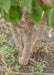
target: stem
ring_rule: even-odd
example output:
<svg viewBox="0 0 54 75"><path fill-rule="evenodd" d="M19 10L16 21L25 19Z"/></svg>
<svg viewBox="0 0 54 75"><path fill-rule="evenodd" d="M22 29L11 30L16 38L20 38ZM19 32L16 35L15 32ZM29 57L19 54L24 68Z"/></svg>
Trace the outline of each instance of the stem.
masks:
<svg viewBox="0 0 54 75"><path fill-rule="evenodd" d="M22 55L19 59L19 64L23 65L27 65L29 61L31 51L32 47L32 39L33 35L32 37L33 30L34 28L33 27L35 26L31 25L30 26L28 25L27 27L28 31L24 33L24 48L22 54Z"/></svg>
<svg viewBox="0 0 54 75"><path fill-rule="evenodd" d="M21 41L21 36L19 36L19 33L18 35L16 27L12 24L10 24L10 28L12 33L13 38L16 46L19 50L20 56L22 52L22 47L23 49Z"/></svg>
<svg viewBox="0 0 54 75"><path fill-rule="evenodd" d="M25 31L25 28L22 26L20 26L22 25L11 23L19 29L23 31Z"/></svg>
<svg viewBox="0 0 54 75"><path fill-rule="evenodd" d="M43 19L40 27L39 32L37 36L37 38L35 38L35 40L32 46L31 57L33 53L36 48L36 47L40 40L45 27L45 14L44 14L42 19Z"/></svg>
<svg viewBox="0 0 54 75"><path fill-rule="evenodd" d="M29 34L25 34L24 38L25 36L24 44L24 48L22 53L22 57L19 58L19 63L22 65L26 65L28 63L30 55L31 48L32 44L31 39L31 35Z"/></svg>

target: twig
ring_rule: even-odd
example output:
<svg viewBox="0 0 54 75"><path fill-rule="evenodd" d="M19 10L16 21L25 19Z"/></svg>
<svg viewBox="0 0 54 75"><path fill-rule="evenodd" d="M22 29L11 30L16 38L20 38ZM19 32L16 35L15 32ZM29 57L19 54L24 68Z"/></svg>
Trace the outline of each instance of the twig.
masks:
<svg viewBox="0 0 54 75"><path fill-rule="evenodd" d="M3 58L2 61L5 65L6 67L7 65L6 63Z"/></svg>
<svg viewBox="0 0 54 75"><path fill-rule="evenodd" d="M31 61L37 65L40 64L34 60L31 58L30 57L30 61Z"/></svg>
<svg viewBox="0 0 54 75"><path fill-rule="evenodd" d="M21 25L12 23L13 25L23 31L25 31L25 28L22 26Z"/></svg>

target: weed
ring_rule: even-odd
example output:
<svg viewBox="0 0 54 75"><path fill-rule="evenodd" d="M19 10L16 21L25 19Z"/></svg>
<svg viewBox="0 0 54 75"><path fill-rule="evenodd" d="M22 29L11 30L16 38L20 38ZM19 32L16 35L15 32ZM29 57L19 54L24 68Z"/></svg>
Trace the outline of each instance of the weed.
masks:
<svg viewBox="0 0 54 75"><path fill-rule="evenodd" d="M40 64L32 66L29 66L29 71L31 72L35 72L35 71L39 72L43 72L43 66L44 68L43 64L42 66L43 62L41 59Z"/></svg>
<svg viewBox="0 0 54 75"><path fill-rule="evenodd" d="M20 71L18 70L22 67L21 66L16 64L14 68L15 71Z"/></svg>
<svg viewBox="0 0 54 75"><path fill-rule="evenodd" d="M1 69L1 72L4 72L5 70L5 75L10 75L7 73L11 73L12 75L13 71L11 67L9 69L7 66L3 66Z"/></svg>
<svg viewBox="0 0 54 75"><path fill-rule="evenodd" d="M48 48L49 47L43 44L45 43L41 43L41 45L40 43L38 47L42 47L43 48L42 51L44 51L47 55L49 53Z"/></svg>
<svg viewBox="0 0 54 75"><path fill-rule="evenodd" d="M6 39L7 35L6 36L3 32L0 36L0 42L1 46L5 41L6 43Z"/></svg>
<svg viewBox="0 0 54 75"><path fill-rule="evenodd" d="M29 70L30 72L34 72L36 69L36 67L34 66L29 66Z"/></svg>
<svg viewBox="0 0 54 75"><path fill-rule="evenodd" d="M10 63L13 61L15 61L15 56L14 55L18 53L18 49L13 47L13 45L9 46L2 46L0 49L1 52L2 50L2 57L4 58L5 62Z"/></svg>

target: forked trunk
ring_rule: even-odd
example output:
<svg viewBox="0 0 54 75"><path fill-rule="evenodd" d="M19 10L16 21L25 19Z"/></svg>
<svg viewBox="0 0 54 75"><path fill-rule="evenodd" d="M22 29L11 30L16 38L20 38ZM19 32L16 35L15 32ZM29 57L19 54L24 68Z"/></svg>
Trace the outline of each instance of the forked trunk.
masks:
<svg viewBox="0 0 54 75"><path fill-rule="evenodd" d="M19 50L20 56L18 60L19 60L19 64L23 65L27 65L29 61L31 54L33 54L33 52L36 47L36 46L40 40L42 34L45 26L45 15L43 11L43 18L42 16L43 21L42 19L42 24L41 25L38 33L39 33L37 36L37 38L35 38L34 42L32 42L33 38L34 24L32 23L26 22L28 23L30 24L28 24L23 28L25 29L24 32L24 48L22 52L22 44L21 41L23 40L20 40L19 35L17 37L17 32L15 26L11 25L12 34L14 38L16 46L20 49ZM21 46L20 47L20 45L21 45Z"/></svg>

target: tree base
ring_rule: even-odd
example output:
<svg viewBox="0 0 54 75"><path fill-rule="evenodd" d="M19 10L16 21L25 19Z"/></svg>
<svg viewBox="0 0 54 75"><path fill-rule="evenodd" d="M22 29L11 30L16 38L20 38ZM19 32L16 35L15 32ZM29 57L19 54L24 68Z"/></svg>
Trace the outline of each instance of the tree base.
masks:
<svg viewBox="0 0 54 75"><path fill-rule="evenodd" d="M19 57L19 64L22 65L27 65L28 63L28 58Z"/></svg>

